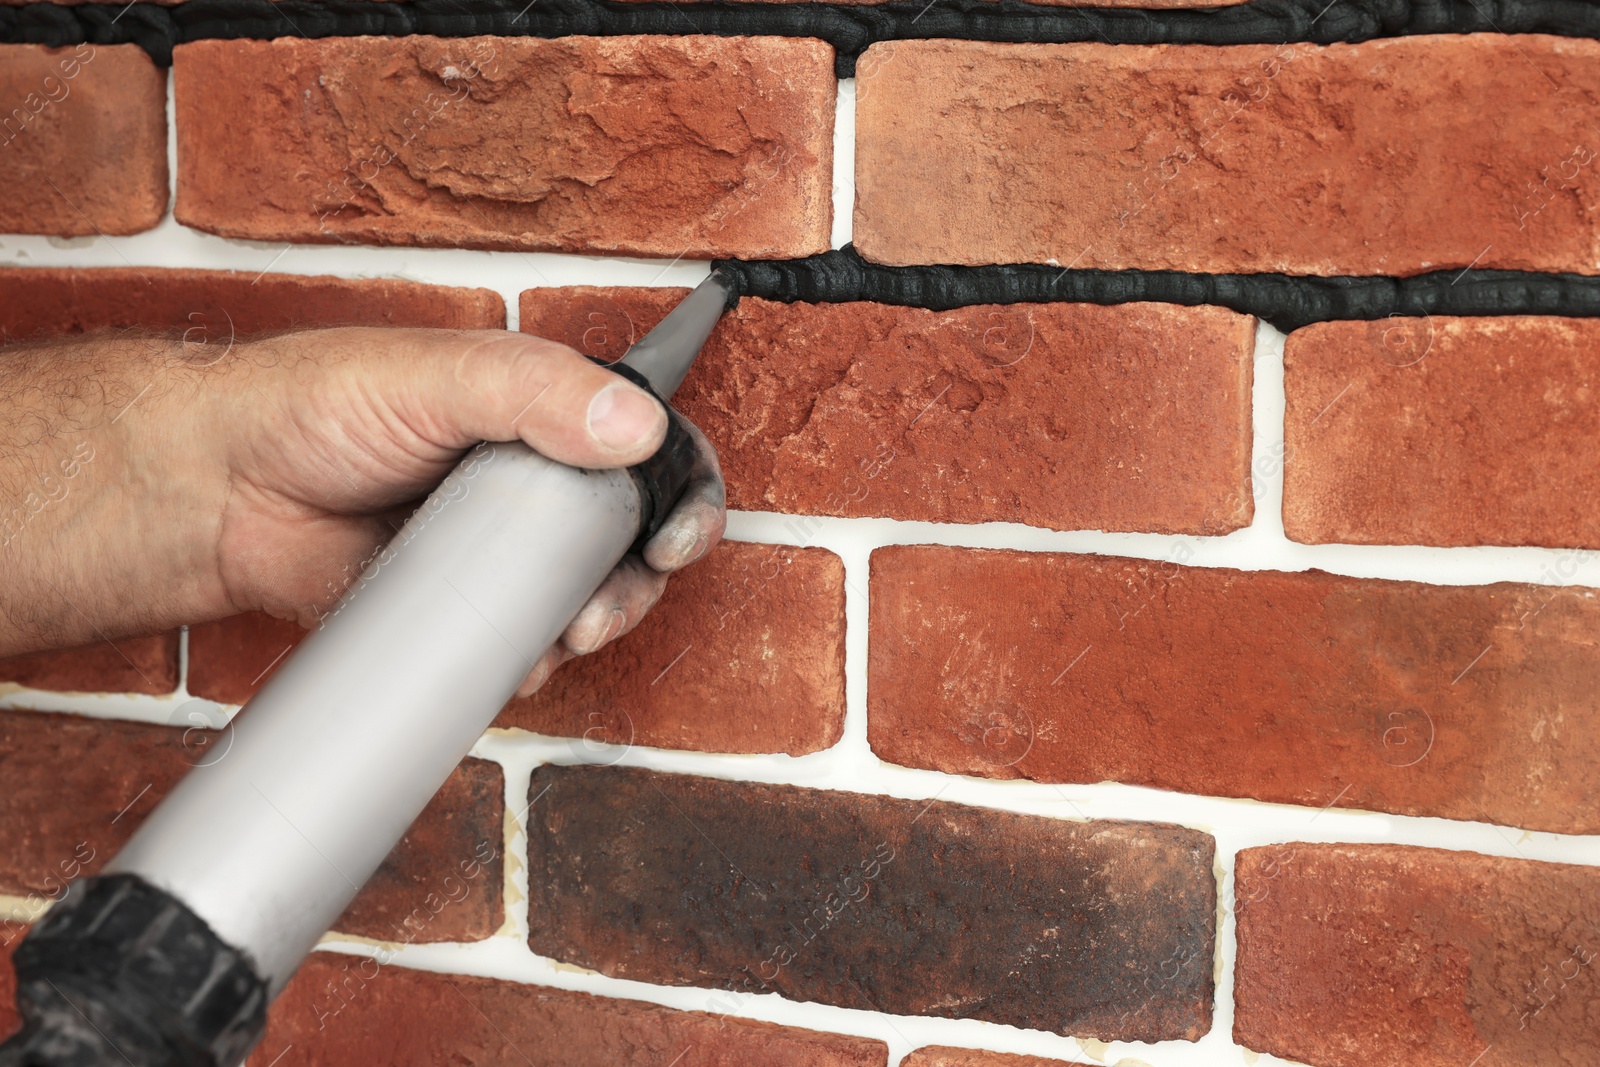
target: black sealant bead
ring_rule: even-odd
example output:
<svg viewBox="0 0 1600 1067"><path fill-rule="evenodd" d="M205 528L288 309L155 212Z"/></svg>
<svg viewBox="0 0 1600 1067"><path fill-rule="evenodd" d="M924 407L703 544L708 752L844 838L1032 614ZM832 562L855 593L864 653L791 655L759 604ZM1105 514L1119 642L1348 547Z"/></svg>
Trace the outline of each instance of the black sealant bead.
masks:
<svg viewBox="0 0 1600 1067"><path fill-rule="evenodd" d="M948 266L889 267L868 263L848 247L804 259L787 261L718 261L715 265L736 282L739 294L783 302L832 302L865 301L942 310L980 304L1071 302L1113 304L1139 301L1221 306L1257 316L1286 332L1316 322L1345 319L1372 320L1394 316L1539 314L1579 317L1600 316L1600 277L1497 270L1446 270L1404 278L1372 276L1313 277L1278 274L1194 274L1171 271L1076 270L1037 264L964 267Z"/></svg>
<svg viewBox="0 0 1600 1067"><path fill-rule="evenodd" d="M725 2L626 2L622 0L404 0L375 4L360 0L191 0L174 6L33 3L0 9L0 42L64 45L134 43L165 66L178 43L207 39L429 34L442 37L658 34L765 35L819 38L835 46L839 76L853 76L856 57L874 42L909 39L950 38L1007 42L1149 44L1337 43L1416 34L1496 32L1600 37L1600 6L1585 0L1259 0L1227 7L1154 10L1041 5L1012 0L902 0L881 4Z"/></svg>

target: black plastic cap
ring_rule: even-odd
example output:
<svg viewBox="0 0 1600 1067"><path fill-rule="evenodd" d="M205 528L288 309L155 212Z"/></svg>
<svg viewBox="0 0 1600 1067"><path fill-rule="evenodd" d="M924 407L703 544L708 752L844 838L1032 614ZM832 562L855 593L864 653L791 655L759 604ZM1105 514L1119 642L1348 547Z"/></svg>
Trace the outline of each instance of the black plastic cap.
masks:
<svg viewBox="0 0 1600 1067"><path fill-rule="evenodd" d="M268 988L244 954L223 942L185 904L134 875L118 874L81 880L29 933L13 954L22 1030L0 1048L0 1067L101 1067L106 1064L139 1067L236 1067L259 1039L265 1026Z"/></svg>
<svg viewBox="0 0 1600 1067"><path fill-rule="evenodd" d="M663 443L651 457L628 469L640 492L642 506L640 534L630 550L637 553L660 528L687 484L696 459L696 446L681 417L653 388L642 374L622 363L609 363L590 357L592 361L618 374L643 389L663 405L668 415L668 427Z"/></svg>

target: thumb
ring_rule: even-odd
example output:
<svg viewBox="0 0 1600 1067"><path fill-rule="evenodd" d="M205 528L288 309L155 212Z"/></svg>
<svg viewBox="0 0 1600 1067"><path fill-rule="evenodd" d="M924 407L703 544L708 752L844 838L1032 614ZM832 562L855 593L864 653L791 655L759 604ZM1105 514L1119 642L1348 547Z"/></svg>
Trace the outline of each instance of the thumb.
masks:
<svg viewBox="0 0 1600 1067"><path fill-rule="evenodd" d="M452 449L482 441L520 440L548 457L573 466L595 468L632 465L649 457L663 441L668 420L663 405L644 390L611 371L594 364L566 345L541 338L503 331L380 331L403 334L403 358L394 365L402 378L392 384L405 409L400 412L417 431Z"/></svg>

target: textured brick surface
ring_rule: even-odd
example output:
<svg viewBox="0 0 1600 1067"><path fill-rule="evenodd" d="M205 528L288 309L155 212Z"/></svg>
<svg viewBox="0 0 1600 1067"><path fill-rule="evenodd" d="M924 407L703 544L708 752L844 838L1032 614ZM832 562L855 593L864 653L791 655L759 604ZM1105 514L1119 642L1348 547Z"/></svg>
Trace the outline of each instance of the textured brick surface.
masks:
<svg viewBox="0 0 1600 1067"><path fill-rule="evenodd" d="M337 325L391 326L427 326L462 329L504 328L504 303L492 290L445 287L390 279L352 279L243 272L128 268L73 269L61 268L0 268L0 301L7 309L0 337L6 340L115 328L139 327L182 330L188 344L216 346L219 354L234 335Z"/></svg>
<svg viewBox="0 0 1600 1067"><path fill-rule="evenodd" d="M831 551L724 541L703 560L672 578L662 599L635 630L602 651L563 665L534 697L511 700L494 725L605 743L743 753L785 752L796 755L828 748L841 735L845 710L843 566ZM191 629L188 689L195 695L227 703L244 703L305 635L297 625L254 612Z"/></svg>
<svg viewBox="0 0 1600 1067"><path fill-rule="evenodd" d="M716 1067L885 1067L888 1052L883 1042L670 1009L644 1003L483 978L408 970L367 958L314 953L271 1009L266 1035L248 1062L251 1067L346 1067L351 1064L384 1064L390 1067L430 1067L446 1063L460 1067Z"/></svg>
<svg viewBox="0 0 1600 1067"><path fill-rule="evenodd" d="M827 249L831 223L831 140L836 86L831 47L808 39L691 37L439 38L432 37L194 42L174 50L179 165L177 217L192 226L234 237L680 256L793 257Z"/></svg>
<svg viewBox="0 0 1600 1067"><path fill-rule="evenodd" d="M59 893L62 877L97 871L196 760L211 759L230 738L192 729L83 718L59 713L0 711L0 882L0 893L51 895ZM457 770L336 925L345 932L388 940L449 941L482 939L498 928L502 920L503 781L498 765L470 759ZM463 880L461 862L475 860L483 867L473 878Z"/></svg>
<svg viewBox="0 0 1600 1067"><path fill-rule="evenodd" d="M1052 262L1084 268L1161 268L1187 271L1405 275L1464 266L1599 273L1600 183L1593 179L1600 145L1591 129L1600 104L1600 41L1487 34L1379 39L1358 45L1139 46L1099 44L1031 45L937 40L873 45L861 61L873 71L858 87L855 244L871 260L890 264Z"/></svg>
<svg viewBox="0 0 1600 1067"><path fill-rule="evenodd" d="M1205 794L1487 821L1568 833L1600 833L1600 801L1593 788L1593 768L1600 760L1600 604L1592 590L1515 584L1448 587L1307 573L1250 572L1104 557L915 546L879 548L872 556L868 700L869 742L886 761L958 773L1064 782L1114 781Z"/></svg>
<svg viewBox="0 0 1600 1067"><path fill-rule="evenodd" d="M0 176L7 194L0 201L0 232L81 236L132 234L154 227L165 213L168 195L164 74L137 45L86 45L55 49L29 44L2 44L0 52Z"/></svg>
<svg viewBox="0 0 1600 1067"><path fill-rule="evenodd" d="M636 769L545 766L535 770L529 791L530 943L535 952L626 979L717 988L713 1009L736 1013L747 995L765 992L858 1009L979 1019L1102 1039L1196 1038L1210 1027L1215 909L1214 844L1209 835L1163 824L1076 823L927 801L660 774Z"/></svg>
<svg viewBox="0 0 1600 1067"><path fill-rule="evenodd" d="M160 694L173 692L178 684L178 636L176 632L146 637L130 638L70 649L36 653L0 660L0 683L9 682L36 689L83 692L130 692Z"/></svg>
<svg viewBox="0 0 1600 1067"><path fill-rule="evenodd" d="M1587 1067L1600 1059L1600 923L1600 869L1399 846L1296 843L1242 851L1237 860L1238 951L1234 1039L1247 1047L1318 1067Z"/></svg>
<svg viewBox="0 0 1600 1067"><path fill-rule="evenodd" d="M1317 324L1291 333L1285 347L1286 393L1284 523L1294 541L1372 544L1600 546L1600 407L1600 321L1516 315L1503 318L1429 318Z"/></svg>
<svg viewBox="0 0 1600 1067"><path fill-rule="evenodd" d="M598 742L742 753L785 752L795 756L828 748L841 736L845 716L844 647L844 574L842 562L831 551L723 541L708 557L672 577L663 597L633 632L598 652L565 665L531 698L513 700L495 724Z"/></svg>
<svg viewBox="0 0 1600 1067"><path fill-rule="evenodd" d="M978 306L943 312L867 303L787 305L748 297L722 322L674 401L716 444L728 482L730 506L741 509L954 522L1015 521L1043 527L1221 534L1247 524L1254 508L1248 480L1253 319L1227 310L1155 304ZM529 290L522 295L522 328L604 356L652 326L673 298L654 290L574 288Z"/></svg>
<svg viewBox="0 0 1600 1067"><path fill-rule="evenodd" d="M937 1046L926 1046L914 1051L901 1061L900 1067L1088 1067L1083 1065L1060 1060L1025 1055L1007 1054L973 1049Z"/></svg>

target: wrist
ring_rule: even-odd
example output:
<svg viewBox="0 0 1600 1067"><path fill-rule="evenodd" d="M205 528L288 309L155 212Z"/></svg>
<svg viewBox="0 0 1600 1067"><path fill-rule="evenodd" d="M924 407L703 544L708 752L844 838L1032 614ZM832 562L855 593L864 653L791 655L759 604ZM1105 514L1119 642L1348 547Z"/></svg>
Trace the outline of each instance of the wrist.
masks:
<svg viewBox="0 0 1600 1067"><path fill-rule="evenodd" d="M219 614L214 550L206 550L207 517L219 514L227 480L199 436L196 376L183 362L181 343L163 338L119 336L7 348L0 357L0 390L10 397L11 420L0 436L0 558L9 577L0 592L0 654L13 654L167 629L186 621Z"/></svg>

